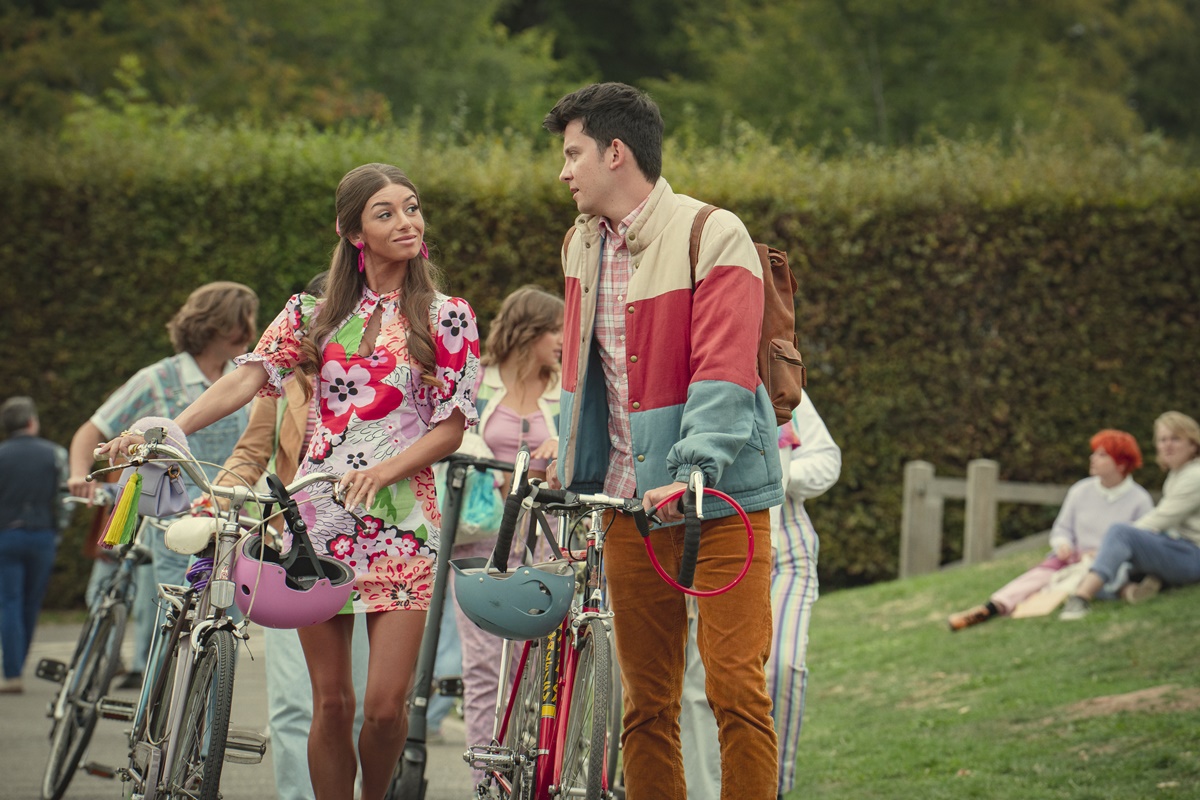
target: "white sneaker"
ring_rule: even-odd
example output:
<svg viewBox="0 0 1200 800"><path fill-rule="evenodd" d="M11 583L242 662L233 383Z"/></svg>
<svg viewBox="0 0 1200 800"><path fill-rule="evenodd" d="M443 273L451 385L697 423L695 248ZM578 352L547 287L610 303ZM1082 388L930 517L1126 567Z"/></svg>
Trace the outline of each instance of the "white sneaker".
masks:
<svg viewBox="0 0 1200 800"><path fill-rule="evenodd" d="M1089 601L1082 597L1077 595L1072 595L1067 598L1063 608L1059 615L1059 621L1070 621L1082 619L1090 613L1091 609Z"/></svg>

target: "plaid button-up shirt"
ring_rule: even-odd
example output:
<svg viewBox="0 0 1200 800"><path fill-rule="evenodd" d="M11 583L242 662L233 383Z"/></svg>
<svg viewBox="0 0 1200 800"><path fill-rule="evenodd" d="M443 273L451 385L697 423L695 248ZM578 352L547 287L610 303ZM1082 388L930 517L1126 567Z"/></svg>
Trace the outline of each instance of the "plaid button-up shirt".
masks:
<svg viewBox="0 0 1200 800"><path fill-rule="evenodd" d="M611 452L610 464L604 486L605 493L615 497L632 498L638 493L632 453L625 337L626 324L627 290L631 274L631 260L624 236L647 203L643 202L614 227L603 217L599 223L603 244L595 323L595 337L599 346L609 411L608 433Z"/></svg>

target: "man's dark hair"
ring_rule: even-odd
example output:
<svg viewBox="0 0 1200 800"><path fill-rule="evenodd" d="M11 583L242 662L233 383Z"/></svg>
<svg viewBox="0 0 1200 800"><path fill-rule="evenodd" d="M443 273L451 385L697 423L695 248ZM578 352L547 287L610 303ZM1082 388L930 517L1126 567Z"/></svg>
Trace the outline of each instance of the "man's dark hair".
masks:
<svg viewBox="0 0 1200 800"><path fill-rule="evenodd" d="M24 430L36 416L36 407L34 401L29 396L15 396L6 400L0 407L0 424L6 436L10 436L15 433Z"/></svg>
<svg viewBox="0 0 1200 800"><path fill-rule="evenodd" d="M662 145L664 125L659 108L646 93L623 83L609 82L589 85L563 97L545 117L543 127L552 133L561 135L569 123L577 119L581 120L583 132L595 141L602 152L616 139L620 139L631 151L642 174L651 182L656 182L662 171Z"/></svg>

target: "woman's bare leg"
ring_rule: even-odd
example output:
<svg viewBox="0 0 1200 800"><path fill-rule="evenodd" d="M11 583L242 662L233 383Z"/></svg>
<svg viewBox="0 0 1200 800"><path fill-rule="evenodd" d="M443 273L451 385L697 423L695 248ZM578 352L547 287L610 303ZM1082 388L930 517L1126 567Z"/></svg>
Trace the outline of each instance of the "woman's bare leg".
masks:
<svg viewBox="0 0 1200 800"><path fill-rule="evenodd" d="M362 800L382 800L395 766L402 752L407 735L407 697L412 684L426 616L424 611L392 611L369 613L367 619L370 647L368 675L364 699L363 723L359 738L359 756L362 766Z"/></svg>
<svg viewBox="0 0 1200 800"><path fill-rule="evenodd" d="M312 684L313 718L308 740L308 755L310 776L316 800L352 800L357 766L353 743L353 728L356 701L352 679L351 646L354 622L354 615L340 614L326 622L298 630Z"/></svg>

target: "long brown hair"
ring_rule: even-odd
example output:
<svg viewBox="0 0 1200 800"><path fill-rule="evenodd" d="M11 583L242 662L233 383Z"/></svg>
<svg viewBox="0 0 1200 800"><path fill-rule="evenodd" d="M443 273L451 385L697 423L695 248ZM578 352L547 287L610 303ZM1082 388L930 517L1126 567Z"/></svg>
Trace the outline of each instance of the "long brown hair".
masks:
<svg viewBox="0 0 1200 800"><path fill-rule="evenodd" d="M517 371L518 377L523 380L530 376L532 364L527 356L527 349L544 334L561 330L565 303L561 298L534 285L524 285L507 296L491 324L481 362L485 365L499 365L515 354L521 356ZM539 371L539 377L550 385L557 379L559 370L557 366L542 366Z"/></svg>
<svg viewBox="0 0 1200 800"><path fill-rule="evenodd" d="M353 237L362 231L362 214L369 199L386 186L394 184L405 186L415 194L420 205L419 192L409 178L398 168L387 164L371 163L353 169L342 178L336 192L335 208L340 239L333 251L324 300L302 343L301 371L310 376L319 372L322 365L321 344L360 302L365 282L365 274L358 271L359 251L352 242ZM408 323L407 342L410 362L420 369L422 384L441 386L436 377L435 345L429 321L429 310L441 282L441 270L425 256L418 255L410 259L400 297L400 308Z"/></svg>

